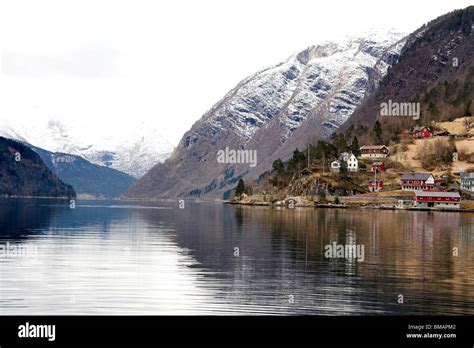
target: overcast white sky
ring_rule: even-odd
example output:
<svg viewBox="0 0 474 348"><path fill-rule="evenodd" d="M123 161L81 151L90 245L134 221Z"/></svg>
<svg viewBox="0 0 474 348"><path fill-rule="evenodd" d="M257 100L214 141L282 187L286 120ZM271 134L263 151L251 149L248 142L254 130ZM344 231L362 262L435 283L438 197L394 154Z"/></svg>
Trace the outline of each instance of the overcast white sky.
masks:
<svg viewBox="0 0 474 348"><path fill-rule="evenodd" d="M470 0L415 1L411 0L394 1L282 0L217 0L119 1L79 0L0 1L0 41L1 57L0 96L0 116L26 120L52 118L70 122L88 122L92 126L101 120L110 124L110 128L97 130L104 132L124 129L128 122L146 121L158 126L169 141L176 145L184 132L229 90L244 78L262 68L276 63L312 44L349 35L355 35L374 29L396 29L408 33L430 20L452 10L469 6Z"/></svg>

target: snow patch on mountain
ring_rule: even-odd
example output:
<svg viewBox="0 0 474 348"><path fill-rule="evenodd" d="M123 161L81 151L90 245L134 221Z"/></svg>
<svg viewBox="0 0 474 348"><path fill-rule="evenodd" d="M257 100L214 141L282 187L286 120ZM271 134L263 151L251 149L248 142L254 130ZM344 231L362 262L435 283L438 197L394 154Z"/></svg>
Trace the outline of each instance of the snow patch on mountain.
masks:
<svg viewBox="0 0 474 348"><path fill-rule="evenodd" d="M385 35L372 33L362 38L351 38L343 42L327 42L320 45L312 46L301 52L294 54L284 61L261 71L243 81L210 110L203 120L208 126L212 135L218 130L231 129L244 140L250 140L258 129L274 118L279 117L286 129L281 140L283 141L296 129L301 125L311 110L318 106L324 106L330 111L329 131L341 125L350 115L362 99L369 93L367 83L372 75L384 76L387 70L396 60L403 45L403 33L389 32ZM393 45L392 50L386 49Z"/></svg>
<svg viewBox="0 0 474 348"><path fill-rule="evenodd" d="M19 120L0 119L0 135L25 142L52 152L60 152L80 156L93 163L115 169L136 177L142 177L153 165L164 161L173 152L173 146L161 135L159 130L150 124L140 123L136 124L130 123L125 132L119 133L112 128L109 123L98 121L95 125L84 124L79 121L66 122L52 118L39 120L26 124Z"/></svg>
<svg viewBox="0 0 474 348"><path fill-rule="evenodd" d="M207 195L226 198L240 178L251 180L258 178L263 172L271 168L272 162L276 159L286 160L296 148L303 148L310 142L329 136L347 120L364 98L374 92L387 71L398 59L405 37L403 33L390 32L383 34L375 33L339 42L327 42L309 47L292 55L288 59L260 71L246 78L230 91L185 133L173 155L163 164L156 165L128 191L128 197L201 197ZM236 150L254 150L258 152L258 164L250 169L248 165L224 164L216 162L216 152L227 147Z"/></svg>

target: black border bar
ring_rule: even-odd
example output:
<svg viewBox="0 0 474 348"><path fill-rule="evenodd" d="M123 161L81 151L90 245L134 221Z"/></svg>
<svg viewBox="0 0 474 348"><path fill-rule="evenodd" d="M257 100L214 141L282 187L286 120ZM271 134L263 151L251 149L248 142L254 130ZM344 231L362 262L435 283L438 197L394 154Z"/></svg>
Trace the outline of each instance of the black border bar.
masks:
<svg viewBox="0 0 474 348"><path fill-rule="evenodd" d="M474 317L454 316L348 316L341 317L329 316L284 317L256 316L115 316L0 316L0 348L49 346L53 347L127 346L131 347L154 346L241 346L277 346L282 345L290 347L307 346L365 346L370 345L383 346L415 346L474 347ZM18 338L19 326L28 323L32 325L55 325L55 341L50 341L46 338ZM455 334L457 338L408 338L407 334Z"/></svg>

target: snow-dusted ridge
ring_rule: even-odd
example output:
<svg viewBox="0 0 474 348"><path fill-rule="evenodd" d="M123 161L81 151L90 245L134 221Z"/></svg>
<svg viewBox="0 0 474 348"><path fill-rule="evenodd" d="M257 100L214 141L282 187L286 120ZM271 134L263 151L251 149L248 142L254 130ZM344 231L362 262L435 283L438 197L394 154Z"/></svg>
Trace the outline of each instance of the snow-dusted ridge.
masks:
<svg viewBox="0 0 474 348"><path fill-rule="evenodd" d="M220 129L230 126L244 139L251 139L257 130L285 109L285 115L281 120L287 128L284 137L288 137L294 129L298 128L313 108L326 102L332 117L326 122L331 129L340 125L348 118L358 104L370 91L367 92L368 70L372 69L382 77L390 66L395 62L402 47L405 34L392 31L385 35L375 32L365 37L349 37L346 41L336 42L327 42L309 47L302 51L294 54L284 61L261 71L240 83L235 89L230 92L203 117L202 121L207 122L209 127ZM392 51L386 49L394 44Z"/></svg>
<svg viewBox="0 0 474 348"><path fill-rule="evenodd" d="M52 152L66 153L80 156L93 163L115 169L136 177L140 177L154 165L167 159L173 150L173 146L167 142L156 128L148 124L131 122L124 135L112 131L110 125L99 121L93 125L82 124L80 120L74 121L65 121L53 119L36 120L32 124L30 120L26 125L20 120L0 119L0 135L9 138L19 140Z"/></svg>
<svg viewBox="0 0 474 348"><path fill-rule="evenodd" d="M222 199L233 187L240 176L253 180L270 168L275 159L287 160L295 148L304 148L308 142L328 136L348 119L360 102L374 91L390 66L397 61L404 42L405 34L391 31L385 34L375 33L339 42L328 42L312 46L292 55L287 59L246 78L230 91L185 133L173 155L162 165L157 165L132 187L128 193L130 197L171 197L213 195ZM258 165L252 169L244 165L216 164L216 152L227 147L234 149L248 149L258 151Z"/></svg>

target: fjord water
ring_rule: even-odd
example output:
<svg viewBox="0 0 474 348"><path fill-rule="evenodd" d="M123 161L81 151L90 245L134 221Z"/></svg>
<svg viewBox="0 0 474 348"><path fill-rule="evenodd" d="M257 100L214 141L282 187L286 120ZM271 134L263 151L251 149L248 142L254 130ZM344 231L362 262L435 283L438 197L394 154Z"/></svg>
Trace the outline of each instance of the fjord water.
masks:
<svg viewBox="0 0 474 348"><path fill-rule="evenodd" d="M474 314L474 214L445 212L423 212L364 210L338 210L303 208L288 209L282 208L229 206L218 203L186 203L182 210L176 202L136 203L112 201L77 201L75 209L70 209L67 201L31 199L1 199L0 204L0 245L37 251L21 257L9 255L0 256L0 315L46 314L322 314L327 315L396 314ZM354 243L364 246L364 260L325 258L325 246L334 242L341 245ZM458 256L453 256L453 248L458 251ZM402 294L404 303L398 303Z"/></svg>

